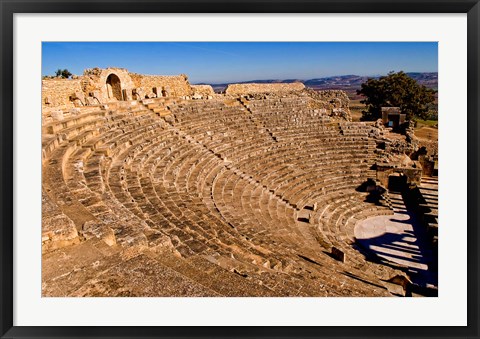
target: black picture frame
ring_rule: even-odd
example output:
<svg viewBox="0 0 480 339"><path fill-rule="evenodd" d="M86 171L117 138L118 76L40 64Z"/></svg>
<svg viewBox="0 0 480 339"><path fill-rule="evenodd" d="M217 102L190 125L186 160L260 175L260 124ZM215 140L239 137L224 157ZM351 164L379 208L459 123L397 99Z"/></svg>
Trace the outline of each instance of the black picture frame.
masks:
<svg viewBox="0 0 480 339"><path fill-rule="evenodd" d="M1 71L0 96L1 106L0 189L1 193L0 212L1 266L0 293L0 335L4 338L144 338L160 337L164 338L229 337L248 338L287 337L357 338L376 337L428 337L479 338L478 271L479 267L478 246L480 242L478 230L478 199L479 183L478 179L479 141L478 136L479 126L479 25L480 7L479 0L393 0L307 0L297 1L289 0L237 1L214 0L198 1L127 0L114 2L105 0L95 1L76 1L54 0L26 1L0 0L1 20ZM467 129L468 151L468 206L468 311L468 327L431 327L427 326L413 327L357 327L218 327L64 327L29 327L13 326L13 269L13 197L15 193L13 189L14 168L13 163L13 19L14 13L145 13L149 12L170 13L467 13L468 41L468 125Z"/></svg>

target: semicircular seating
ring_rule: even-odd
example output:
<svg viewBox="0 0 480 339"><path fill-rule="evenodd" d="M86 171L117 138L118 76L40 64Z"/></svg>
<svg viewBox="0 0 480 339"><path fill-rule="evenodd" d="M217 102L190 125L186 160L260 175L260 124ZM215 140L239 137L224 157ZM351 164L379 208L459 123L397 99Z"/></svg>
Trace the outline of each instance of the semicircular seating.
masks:
<svg viewBox="0 0 480 339"><path fill-rule="evenodd" d="M390 213L387 208L364 203L365 195L354 190L369 176L375 159L373 141L368 138L369 124L336 123L310 107L310 98L292 97L279 100L240 100L227 98L210 100L173 100L168 103L152 100L147 104L119 103L106 109L86 108L78 115L59 121L45 121L43 128L43 175L42 192L45 198L44 209L48 208L69 222L58 228L72 238L74 226L79 239L55 245L50 222L43 232L47 251L62 247L63 251L99 238L119 252L114 255L129 261L142 257L143 263L152 261L202 288L208 285L207 295L336 296L390 296L381 279L394 275L395 271L369 262L351 246L355 222L372 215ZM342 263L329 254L333 246L347 255ZM86 294L93 279L86 281L79 290ZM215 286L220 276L226 280L225 286ZM308 222L302 219L306 210Z"/></svg>

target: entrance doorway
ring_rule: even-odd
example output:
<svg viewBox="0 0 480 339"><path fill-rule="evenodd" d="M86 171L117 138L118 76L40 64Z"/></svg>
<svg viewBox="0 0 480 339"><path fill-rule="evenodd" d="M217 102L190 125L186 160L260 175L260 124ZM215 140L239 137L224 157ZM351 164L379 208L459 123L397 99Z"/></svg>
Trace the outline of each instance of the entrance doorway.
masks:
<svg viewBox="0 0 480 339"><path fill-rule="evenodd" d="M407 177L401 173L392 173L388 178L388 188L390 191L397 192L403 192L407 186Z"/></svg>
<svg viewBox="0 0 480 339"><path fill-rule="evenodd" d="M110 74L107 78L106 82L108 98L110 99L123 100L122 92L121 88L121 84L120 80L118 76L114 74Z"/></svg>

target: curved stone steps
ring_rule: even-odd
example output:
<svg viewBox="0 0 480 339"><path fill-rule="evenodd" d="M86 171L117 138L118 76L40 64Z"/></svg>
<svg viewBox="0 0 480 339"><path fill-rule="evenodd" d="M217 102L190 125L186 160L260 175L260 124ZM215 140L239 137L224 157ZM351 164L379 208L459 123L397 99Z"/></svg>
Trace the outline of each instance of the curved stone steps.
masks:
<svg viewBox="0 0 480 339"><path fill-rule="evenodd" d="M363 220L362 213L366 217L373 214L378 215L383 212L376 209L372 209L370 204L359 202L359 197L351 196L337 198L332 198L330 204L316 211L316 215L313 219L320 237L327 240L329 246L335 247L345 253L346 257L346 262L352 271L356 271L357 276L364 276L365 279L379 283L379 278L387 279L392 276L398 273L391 269L382 267L376 264L367 262L362 254L357 251L351 246L354 242L353 227L349 228L345 227L349 219L356 217Z"/></svg>
<svg viewBox="0 0 480 339"><path fill-rule="evenodd" d="M189 211L187 210L183 211L183 212L179 210L175 210L171 215L173 216L175 215L179 215L183 213L183 214ZM176 156L175 159L181 162L184 159L188 157L186 157ZM169 168L172 167L176 167L174 166L168 166ZM170 209L175 207L173 206L172 205ZM171 177L170 179L172 179ZM143 178L142 180L144 180ZM170 195L171 197L171 194Z"/></svg>
<svg viewBox="0 0 480 339"><path fill-rule="evenodd" d="M351 188L361 167L351 170L341 168L355 157L371 161L363 145L353 145L362 139L362 132L350 138L324 131L310 145L301 137L313 134L287 135L280 144L266 128L269 123L282 121L253 115L239 105L227 106L223 102L170 104L176 122L168 124L149 110L122 108L115 112L102 112L104 117L68 124L55 131L55 137L46 137L43 145L53 152L45 152L45 168L50 179L45 182L46 192L61 202L79 202L95 222L111 224L119 243L139 250L139 261L132 266L138 269L140 264L153 265L157 259L162 267L162 257L155 256L166 248L174 255L182 255L183 272L195 272L199 277L195 282L206 287L207 275L201 275L189 266L188 260L207 267L221 276L232 276L238 278L234 284L244 285L260 294L298 296L388 294L383 287L364 284L348 275L358 273L354 267L338 263L322 252L322 247L312 235L313 227L297 223L297 211L279 193L289 196L294 203L311 203L308 199ZM335 211L329 227L341 233L336 240L345 242L344 235L355 216ZM309 110L291 109L300 102L283 103L291 114L305 116L283 120L301 126L319 117ZM308 182L319 176L325 179L322 186ZM87 284L78 293L91 291L92 286ZM105 128L96 129L104 121ZM280 192L276 192L274 185L279 185ZM134 241L137 235L142 241Z"/></svg>

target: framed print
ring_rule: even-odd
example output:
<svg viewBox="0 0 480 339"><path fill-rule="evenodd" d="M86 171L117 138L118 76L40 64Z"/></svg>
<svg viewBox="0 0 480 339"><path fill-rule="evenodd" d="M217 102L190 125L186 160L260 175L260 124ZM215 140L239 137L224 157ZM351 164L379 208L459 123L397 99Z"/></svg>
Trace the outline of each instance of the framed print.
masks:
<svg viewBox="0 0 480 339"><path fill-rule="evenodd" d="M51 337L429 337L478 337L478 81L478 1L332 1L304 2L134 2L2 1L2 128L1 327L2 338Z"/></svg>

